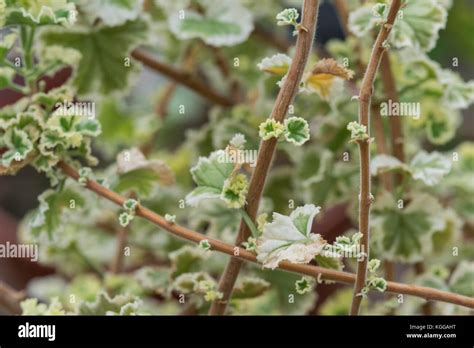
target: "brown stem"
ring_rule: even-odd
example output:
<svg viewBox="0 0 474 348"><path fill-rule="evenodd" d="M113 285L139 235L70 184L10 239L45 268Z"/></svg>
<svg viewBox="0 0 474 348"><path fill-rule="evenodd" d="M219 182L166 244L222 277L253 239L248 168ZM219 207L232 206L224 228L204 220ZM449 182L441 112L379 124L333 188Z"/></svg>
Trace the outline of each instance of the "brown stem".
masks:
<svg viewBox="0 0 474 348"><path fill-rule="evenodd" d="M398 102L399 100L394 76L391 68L390 57L387 51L382 56L380 64L380 72L383 88L384 86L385 95L394 102ZM403 139L403 134L400 116L389 116L391 146L393 155L402 162L405 161ZM384 263L385 269L385 276L387 280L394 280L395 272L395 264L387 259ZM400 185L402 181L402 174L398 173L395 173L394 178L397 185ZM384 180L390 180L388 173L383 175L388 178ZM388 191L392 191L393 187L389 187ZM380 119L380 110L378 110L379 117Z"/></svg>
<svg viewBox="0 0 474 348"><path fill-rule="evenodd" d="M388 98L392 100L393 102L397 102L399 100L394 77L391 67L390 58L387 51L387 53L383 54L380 64L380 70L382 82L385 92ZM403 136L403 132L401 124L401 117L397 116L392 116L388 118L391 128L391 136L392 152L396 158L403 162L404 162L405 158L404 153Z"/></svg>
<svg viewBox="0 0 474 348"><path fill-rule="evenodd" d="M167 115L167 113L168 107L174 94L176 90L178 85L174 82L170 82L165 88L156 107L156 114L162 119L164 119Z"/></svg>
<svg viewBox="0 0 474 348"><path fill-rule="evenodd" d="M25 297L25 293L21 291L18 291L12 288L8 285L0 281L0 307L12 314L21 314L21 310L20 303Z"/></svg>
<svg viewBox="0 0 474 348"><path fill-rule="evenodd" d="M172 234L178 237L198 244L202 240L207 240L211 246L211 249L231 256L238 259L260 264L257 260L255 254L238 246L231 245L176 224L169 222L159 215L139 204L136 210L136 215L145 219L153 223ZM387 282L387 292L397 293L416 296L427 299L451 303L471 308L474 308L474 299L469 297L426 287L404 284L393 282ZM279 269L308 276L350 284L354 283L356 279L355 275L351 273L338 271L321 267L304 264L295 264L285 261L280 263ZM112 191L92 180L87 180L85 187L102 197L120 206L126 201L126 198ZM63 173L77 181L80 177L78 172L74 168L63 162L59 162L58 167Z"/></svg>
<svg viewBox="0 0 474 348"><path fill-rule="evenodd" d="M137 48L132 53L133 57L148 67L170 78L176 82L184 85L191 89L201 96L216 104L227 107L233 106L236 103L230 97L223 95L214 90L206 84L195 78L189 73L168 65L162 62L141 48Z"/></svg>
<svg viewBox="0 0 474 348"><path fill-rule="evenodd" d="M372 110L372 118L374 126L375 138L376 146L378 154L388 154L388 151L386 147L384 129L379 106L375 105L371 108ZM394 280L395 270L395 266L393 262L386 260L384 261L385 277L386 280ZM393 188L390 174L386 172L380 175L382 183L382 185L386 191L391 192Z"/></svg>
<svg viewBox="0 0 474 348"><path fill-rule="evenodd" d="M312 48L316 28L319 0L305 0L303 7L303 11L300 30L298 34L294 57L283 86L280 90L276 100L270 117L280 122L285 118L288 108L292 102L298 90L307 61ZM268 172L275 150L277 141L275 137L260 143L257 160L257 164L250 181L245 210L252 220L255 220L256 215ZM209 315L223 315L225 311L242 264L241 260L237 258L230 259L220 280L218 289L223 295L222 299L214 301L211 305ZM246 223L242 220L240 226L238 235L235 244L238 245L247 240L251 233Z"/></svg>
<svg viewBox="0 0 474 348"><path fill-rule="evenodd" d="M349 10L347 6L347 0L334 0L333 3L339 18L339 22L343 31L346 36L352 36L352 34L349 30L348 26ZM360 77L364 74L365 67L362 61L362 49L360 40L357 41L354 49L356 58L356 77ZM350 80L349 85L354 84L354 80Z"/></svg>
<svg viewBox="0 0 474 348"><path fill-rule="evenodd" d="M394 77L391 68L389 55L386 53L382 55L380 66L380 71L382 79L382 83L387 97L393 101L398 101L398 96ZM403 162L404 161L403 136L400 119L399 117L390 117L389 121L391 133L391 143L393 155ZM378 154L388 154L386 146L382 119L381 118L379 104L372 107L375 134L375 138ZM334 0L334 4L337 12L340 19L341 25L346 35L350 35L348 28L348 11L346 2L343 0ZM395 273L395 266L393 262L385 260L384 264L385 268L385 278L393 281ZM391 192L393 188L391 178L389 173L382 173L381 178L384 189ZM356 46L357 55L360 59L360 53L361 49L359 43ZM396 174L396 180L399 184L402 178L399 174ZM359 59L358 71L361 71L360 65L362 64Z"/></svg>
<svg viewBox="0 0 474 348"><path fill-rule="evenodd" d="M119 226L121 227L118 229L117 242L117 246L115 255L112 264L111 271L114 273L118 273L122 272L123 268L124 253L124 249L127 241L128 233L128 228Z"/></svg>
<svg viewBox="0 0 474 348"><path fill-rule="evenodd" d="M334 0L333 3L339 18L340 23L343 30L347 36L349 32L348 27L348 23L349 11L347 5L347 0Z"/></svg>
<svg viewBox="0 0 474 348"><path fill-rule="evenodd" d="M360 295L362 289L365 285L368 259L369 259L369 226L371 198L370 187L370 154L369 141L359 141L360 171L359 213L359 230L362 234L361 245L363 251L368 255L359 260L357 268L357 276L354 288L350 315L358 315L362 298ZM367 127L367 132L370 132L369 114L375 76L384 50L383 44L387 39L401 5L401 0L393 0L390 7L386 22L382 25L374 45L369 62L363 79L359 96L359 123Z"/></svg>
<svg viewBox="0 0 474 348"><path fill-rule="evenodd" d="M198 308L197 308L195 304L191 304L187 306L178 314L181 316L194 316L199 314Z"/></svg>
<svg viewBox="0 0 474 348"><path fill-rule="evenodd" d="M377 152L379 154L383 154L387 155L389 154L386 146L385 139L384 129L379 106L373 105L371 109L372 113L372 119L374 127L373 127L375 135L375 140ZM392 190L392 184L391 179L389 173L382 173L381 176L383 186L385 190L390 191Z"/></svg>

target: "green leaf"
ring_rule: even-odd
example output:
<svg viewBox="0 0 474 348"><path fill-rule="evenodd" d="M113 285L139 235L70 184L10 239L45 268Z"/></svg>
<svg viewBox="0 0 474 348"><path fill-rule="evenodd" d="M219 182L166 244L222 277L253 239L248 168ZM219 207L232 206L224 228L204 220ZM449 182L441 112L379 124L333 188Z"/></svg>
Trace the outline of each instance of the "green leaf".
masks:
<svg viewBox="0 0 474 348"><path fill-rule="evenodd" d="M7 151L3 153L2 158L2 165L6 167L10 166L11 163L15 161L18 162L24 160L27 156L33 149L33 145L28 135L25 131L12 127L7 130L4 135L3 144L7 147Z"/></svg>
<svg viewBox="0 0 474 348"><path fill-rule="evenodd" d="M91 29L79 29L58 31L58 30L45 32L42 36L43 45L59 45L77 50L83 54L74 76L74 83L79 94L84 95L99 93L107 95L113 92L125 90L128 85L128 81L130 74L134 69L125 65L125 58L130 57L130 51L137 46L145 39L147 27L144 21L137 20L127 22L120 26L108 27L95 27Z"/></svg>
<svg viewBox="0 0 474 348"><path fill-rule="evenodd" d="M103 281L103 285L110 295L127 294L137 296L142 296L146 295L146 292L139 282L130 274L126 274L106 273Z"/></svg>
<svg viewBox="0 0 474 348"><path fill-rule="evenodd" d="M295 145L299 146L303 145L306 141L308 141L310 137L309 130L309 126L306 120L300 117L291 117L287 119L286 118L284 123L285 127L284 135L286 140L294 144Z"/></svg>
<svg viewBox="0 0 474 348"><path fill-rule="evenodd" d="M198 293L203 293L207 292L207 289L203 289L200 285L204 283L206 285L215 283L212 277L206 272L196 272L192 273L183 273L176 277L172 284L172 289L177 291L183 294Z"/></svg>
<svg viewBox="0 0 474 348"><path fill-rule="evenodd" d="M273 74L279 76L285 76L291 64L292 60L289 56L279 53L269 57L264 58L261 62L257 64L258 69L265 72Z"/></svg>
<svg viewBox="0 0 474 348"><path fill-rule="evenodd" d="M372 242L378 255L383 255L387 260L411 263L423 260L424 257L432 252L433 247L432 236L435 232L442 230L445 226L445 220L442 214L443 209L436 199L429 195L421 193L416 193L408 205L403 208L398 208L398 203L387 193L382 193L380 197L377 197L373 208L372 231Z"/></svg>
<svg viewBox="0 0 474 348"><path fill-rule="evenodd" d="M184 40L188 39L199 38L208 44L214 46L229 46L238 44L246 40L253 29L253 22L251 13L237 0L220 1L218 0L211 0L200 3L202 11L198 11L189 8L184 11L184 15L180 10L173 9L168 17L168 21L171 32L179 39Z"/></svg>
<svg viewBox="0 0 474 348"><path fill-rule="evenodd" d="M396 18L389 41L390 44L397 48L410 47L421 50L425 52L430 51L435 45L439 35L439 31L445 27L447 20L447 10L440 4L438 0L422 0L418 1L407 1L405 6L401 9ZM370 5L366 5L350 13L349 18L349 28L352 33L359 37L364 37L374 28L379 24L382 19L379 12ZM379 4L380 7L385 4Z"/></svg>
<svg viewBox="0 0 474 348"><path fill-rule="evenodd" d="M248 184L247 177L243 174L237 174L226 180L224 184L220 198L226 203L229 208L239 209L245 205L248 188Z"/></svg>
<svg viewBox="0 0 474 348"><path fill-rule="evenodd" d="M320 311L320 315L347 315L350 309L353 295L353 289L340 289L342 290L337 290L335 294L327 299L322 305Z"/></svg>
<svg viewBox="0 0 474 348"><path fill-rule="evenodd" d="M196 247L193 247L188 245L181 248L169 254L169 257L171 261L173 270L172 277L174 278L181 274L193 271L198 270L202 262L208 255L202 250Z"/></svg>
<svg viewBox="0 0 474 348"><path fill-rule="evenodd" d="M229 176L232 172L234 166L230 163L223 163L223 159L225 154L223 150L219 150L211 153L208 158L200 157L196 166L191 169L191 173L194 181L197 185L206 187L210 187L215 188L221 190L223 186L225 181Z"/></svg>
<svg viewBox="0 0 474 348"><path fill-rule="evenodd" d="M263 267L272 269L276 268L281 261L286 260L292 263L308 263L317 255L321 253L323 247L326 243L319 234L312 234L311 229L314 217L319 213L320 208L308 203L306 206L296 208L289 216L273 213L273 222L264 225L263 232L257 243L257 257L258 261L263 263Z"/></svg>
<svg viewBox="0 0 474 348"><path fill-rule="evenodd" d="M325 268L338 270L342 270L343 268L342 258L332 257L321 255L317 255L316 254L315 259L318 265Z"/></svg>
<svg viewBox="0 0 474 348"><path fill-rule="evenodd" d="M270 139L273 138L271 137L278 138L284 133L285 129L284 124L283 126L280 122L276 121L272 118L269 118L259 125L259 136L265 141Z"/></svg>
<svg viewBox="0 0 474 348"><path fill-rule="evenodd" d="M347 131L348 129L351 133L351 141L353 142L367 140L369 137L367 131L367 127L355 121L351 121L347 126Z"/></svg>
<svg viewBox="0 0 474 348"><path fill-rule="evenodd" d="M375 273L380 266L381 264L380 260L376 259L371 259L368 263L367 268L368 272L373 273Z"/></svg>
<svg viewBox="0 0 474 348"><path fill-rule="evenodd" d="M370 278L367 282L367 286L368 288L376 290L380 292L384 292L386 290L387 284L386 280L384 278L378 277L372 277L374 278Z"/></svg>
<svg viewBox="0 0 474 348"><path fill-rule="evenodd" d="M344 266L342 262L344 257L349 258L354 258L359 259L363 256L366 256L366 253L360 247L360 240L362 237L362 233L356 232L350 237L344 235L336 237L336 239L333 244L327 244L325 245L321 254L316 256L316 262L322 267L333 269L342 270Z"/></svg>
<svg viewBox="0 0 474 348"><path fill-rule="evenodd" d="M430 59L426 54L418 52L413 49L406 49L403 53L403 60L407 63L405 67L405 73L415 85L416 81L424 80L426 88L419 91L425 94L429 94L431 86L437 87L441 96L441 102L444 107L448 109L464 109L469 107L474 101L474 81L472 80L465 82L459 74L449 69L443 69L439 63Z"/></svg>
<svg viewBox="0 0 474 348"><path fill-rule="evenodd" d="M225 161L226 155L225 150L219 150L211 153L209 157L200 157L196 166L191 169L191 174L194 182L199 186L186 196L186 203L191 206L197 206L202 200L220 197L222 190L227 179L234 169L234 164Z"/></svg>
<svg viewBox="0 0 474 348"><path fill-rule="evenodd" d="M465 109L469 107L474 101L474 79L465 83L458 74L446 69L439 71L439 80L443 87L443 96L442 100L443 104L449 108L460 109Z"/></svg>
<svg viewBox="0 0 474 348"><path fill-rule="evenodd" d="M2 89L12 85L13 80L16 73L14 72L16 71L9 67L0 67L0 89Z"/></svg>
<svg viewBox="0 0 474 348"><path fill-rule="evenodd" d="M42 47L40 54L42 59L39 64L40 68L47 72L45 73L51 74L56 70L60 68L62 64L73 66L76 66L79 62L82 56L77 50L56 45L46 47ZM55 64L54 68L50 67Z"/></svg>
<svg viewBox="0 0 474 348"><path fill-rule="evenodd" d="M466 141L466 142L461 143L458 147L457 151L459 155L459 168L463 171L474 171L474 142L470 142Z"/></svg>
<svg viewBox="0 0 474 348"><path fill-rule="evenodd" d="M146 289L160 295L166 295L168 286L169 286L171 279L171 271L168 269L159 267L147 266L141 268L135 272L135 277L141 285Z"/></svg>
<svg viewBox="0 0 474 348"><path fill-rule="evenodd" d="M101 290L102 286L102 282L96 275L90 274L80 274L75 277L69 284L66 295L74 294L77 302L81 303L83 301L94 302L98 294Z"/></svg>
<svg viewBox="0 0 474 348"><path fill-rule="evenodd" d="M87 167L81 167L78 172L79 174L78 182L83 186L86 186L87 182L92 179L93 179L93 173L91 168Z"/></svg>
<svg viewBox="0 0 474 348"><path fill-rule="evenodd" d="M114 189L119 192L128 192L133 191L143 197L147 197L151 194L153 189L159 184L164 185L170 185L174 183L174 175L170 168L161 160L147 160L143 154L136 147L128 150L123 151L117 155L117 170L119 174L118 180L112 185Z"/></svg>
<svg viewBox="0 0 474 348"><path fill-rule="evenodd" d="M73 2L66 0L42 1L42 4L35 1L13 0L7 0L8 5L3 16L5 16L6 25L27 25L34 26L56 24L66 26L72 25L76 20L77 11Z"/></svg>
<svg viewBox="0 0 474 348"><path fill-rule="evenodd" d="M118 102L111 98L107 98L101 101L100 109L98 115L98 120L102 126L103 130L98 140L101 140L105 143L116 143L128 145L132 143L132 140L136 135L134 131L135 129L133 119L121 106Z"/></svg>
<svg viewBox="0 0 474 348"><path fill-rule="evenodd" d="M66 103L73 102L75 93L74 89L68 85L63 85L63 86L51 89L47 93L41 92L37 93L33 95L33 102L42 105L46 109L51 111L58 105L62 106Z"/></svg>
<svg viewBox="0 0 474 348"><path fill-rule="evenodd" d="M371 161L370 166L371 175L375 176L388 171L397 170L401 169L402 170L408 170L407 166L400 161L395 157L383 154L374 156Z"/></svg>
<svg viewBox="0 0 474 348"><path fill-rule="evenodd" d="M134 215L126 212L124 212L119 215L119 224L123 227L127 227L134 218Z"/></svg>
<svg viewBox="0 0 474 348"><path fill-rule="evenodd" d="M30 298L25 300L20 303L20 306L22 310L22 315L35 316L41 315L45 315L49 316L54 315L65 315L66 313L62 305L59 301L57 297L53 297L48 306L42 303L38 303L38 299L34 298Z"/></svg>
<svg viewBox="0 0 474 348"><path fill-rule="evenodd" d="M7 57L8 53L15 43L18 36L16 32L15 32L7 34L0 39L0 61L5 61L3 60ZM0 16L0 26L1 24L1 14Z"/></svg>
<svg viewBox="0 0 474 348"><path fill-rule="evenodd" d="M394 47L399 48L410 46L425 52L429 51L433 49L439 36L439 31L446 27L447 17L447 10L440 4L438 0L420 0L418 1L408 1L397 17L394 24L390 38L390 42Z"/></svg>
<svg viewBox="0 0 474 348"><path fill-rule="evenodd" d="M129 212L131 213L135 213L135 210L139 203L137 200L133 199L127 199L123 204L123 208Z"/></svg>
<svg viewBox="0 0 474 348"><path fill-rule="evenodd" d="M111 299L105 292L100 292L94 302L82 302L78 307L78 315L129 315L136 314L140 303L135 297L127 295L118 295Z"/></svg>
<svg viewBox="0 0 474 348"><path fill-rule="evenodd" d="M384 17L386 13L387 8L388 10L387 4L380 3L376 3L372 8L372 12L374 16L379 17Z"/></svg>
<svg viewBox="0 0 474 348"><path fill-rule="evenodd" d="M419 151L408 165L401 162L395 157L382 154L374 157L371 162L371 174L374 175L393 170L402 170L412 175L415 180L422 180L427 186L432 186L438 183L442 177L446 175L450 172L452 164L448 157L444 156L438 152L434 152L428 153L424 151Z"/></svg>
<svg viewBox="0 0 474 348"><path fill-rule="evenodd" d="M188 216L190 228L200 231L204 229L206 230L207 234L221 238L227 235L234 235L237 231L238 225L242 217L232 209L228 209L227 205L222 200L216 200L214 201L204 201L200 203L198 207L191 209ZM217 192L215 197L218 198Z"/></svg>
<svg viewBox="0 0 474 348"><path fill-rule="evenodd" d="M190 193L186 196L186 204L193 207L198 205L201 202L205 200L212 199L220 198L221 194L221 190L215 189L217 188L205 187L197 187Z"/></svg>
<svg viewBox="0 0 474 348"><path fill-rule="evenodd" d="M450 289L454 292L462 295L470 297L474 297L474 262L466 261L461 261L454 271L449 282Z"/></svg>
<svg viewBox="0 0 474 348"><path fill-rule="evenodd" d="M462 228L464 221L461 216L457 215L458 211L448 208L443 211L443 216L446 222L445 228L433 234L433 251L436 253L441 254L450 250L456 244L458 240L462 239L461 235L462 233Z"/></svg>
<svg viewBox="0 0 474 348"><path fill-rule="evenodd" d="M378 23L379 19L374 15L372 7L367 5L367 6L360 7L354 11L351 12L349 16L348 23L349 30L358 37L363 37L369 33L375 26Z"/></svg>
<svg viewBox="0 0 474 348"><path fill-rule="evenodd" d="M277 14L276 18L277 20L277 25L280 26L293 25L297 25L297 20L299 16L297 9L293 8L288 8Z"/></svg>
<svg viewBox="0 0 474 348"><path fill-rule="evenodd" d="M97 159L91 155L91 139L90 137L100 132L100 128L97 122L93 120L84 120L82 117L73 115L63 115L59 113L55 113L47 120L45 128L41 134L40 141L38 148L40 153L45 157L41 159L42 164L36 166L40 170L48 171L48 164L53 165L58 162L60 158L69 155L76 157L82 156L91 165L97 165Z"/></svg>
<svg viewBox="0 0 474 348"><path fill-rule="evenodd" d="M312 278L304 276L299 280L295 282L295 288L297 293L301 295L302 295L311 291L312 291L314 286L315 282L314 278Z"/></svg>
<svg viewBox="0 0 474 348"><path fill-rule="evenodd" d="M87 120L82 120L78 123L75 126L75 130L82 134L86 136L93 137L94 137L98 136L101 132L101 127L100 123L96 120L92 119L85 119Z"/></svg>
<svg viewBox="0 0 474 348"><path fill-rule="evenodd" d="M83 196L71 189L66 188L60 191L56 191L49 189L41 194L38 199L40 203L39 207L32 219L30 223L33 233L38 234L43 231L46 231L50 237L59 229L66 218L66 215L63 215L63 210L73 206L76 208L83 206L85 202Z"/></svg>
<svg viewBox="0 0 474 348"><path fill-rule="evenodd" d="M121 25L128 21L137 19L142 10L144 0L98 0L94 1L82 0L79 3L81 13L84 13L84 17L92 24L96 19L100 19L104 24L111 27Z"/></svg>
<svg viewBox="0 0 474 348"><path fill-rule="evenodd" d="M203 250L208 251L211 249L211 245L207 239L203 240L201 240L198 245L199 248Z"/></svg>
<svg viewBox="0 0 474 348"><path fill-rule="evenodd" d="M431 186L438 184L442 177L446 175L450 172L452 164L450 159L448 157L444 156L438 152L434 152L428 153L424 151L420 151L411 161L409 166L411 172L414 179L423 181L426 185Z"/></svg>
<svg viewBox="0 0 474 348"><path fill-rule="evenodd" d="M424 112L425 126L428 140L432 143L438 145L444 144L451 140L455 135L456 129L460 123L460 115L457 110L447 109L441 105L437 105L433 102L428 104L424 104Z"/></svg>
<svg viewBox="0 0 474 348"><path fill-rule="evenodd" d="M446 283L446 281L438 276L435 275L429 272L426 272L420 276L416 277L415 283L418 285L449 292L450 290Z"/></svg>
<svg viewBox="0 0 474 348"><path fill-rule="evenodd" d="M232 296L232 300L248 299L257 297L261 295L267 291L270 287L270 283L261 278L253 277L244 277L240 282L234 289Z"/></svg>
<svg viewBox="0 0 474 348"><path fill-rule="evenodd" d="M349 197L354 193L353 189L357 184L357 178L358 168L354 161L348 162L337 160L332 152L326 149L308 147L305 151L302 159L296 162L298 169L298 178L297 183L305 201L310 201L319 202L324 205L343 202L347 201Z"/></svg>

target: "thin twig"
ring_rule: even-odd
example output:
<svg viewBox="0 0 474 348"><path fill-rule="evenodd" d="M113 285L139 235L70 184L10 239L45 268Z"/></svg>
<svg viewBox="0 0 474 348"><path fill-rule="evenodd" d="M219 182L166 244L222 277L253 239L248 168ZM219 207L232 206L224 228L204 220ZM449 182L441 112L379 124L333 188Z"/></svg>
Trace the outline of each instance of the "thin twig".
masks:
<svg viewBox="0 0 474 348"><path fill-rule="evenodd" d="M388 53L384 53L380 63L380 72L382 76L382 81L387 97L394 101L398 101L398 96L394 77L392 72ZM373 114L372 120L374 121L375 141L378 154L389 154L386 147L382 118L380 112L380 105L377 103L371 107ZM404 156L402 137L403 137L400 119L392 116L389 121L390 123L392 152L399 160L403 162ZM340 19L341 25L346 35L351 35L348 29L348 11L346 2L343 0L334 0L334 4L337 12ZM384 261L385 275L386 280L393 280L395 273L395 266L393 262L386 260ZM391 176L389 173L382 173L381 178L382 184L385 190L391 192L393 188ZM358 72L363 71L360 55L361 49L359 40L356 47L356 51L358 58ZM401 180L400 176L396 175L398 184Z"/></svg>
<svg viewBox="0 0 474 348"><path fill-rule="evenodd" d="M360 173L359 214L359 230L362 234L361 245L367 256L359 260L357 268L357 277L354 287L353 296L350 313L352 315L358 315L360 306L362 300L361 291L365 285L366 279L367 266L369 255L369 230L370 208L372 201L370 185L370 138L366 141L359 141ZM382 56L384 52L383 44L387 39L401 5L401 0L393 0L390 7L386 22L382 25L374 45L369 62L363 79L359 96L359 123L367 127L367 132L370 132L369 114L375 76Z"/></svg>
<svg viewBox="0 0 474 348"><path fill-rule="evenodd" d="M198 244L201 240L207 240L211 246L211 250L221 252L243 261L247 261L260 264L257 260L255 254L238 246L231 245L176 224L169 222L162 217L142 205L138 205L136 212L137 216L144 218L172 234L178 237ZM426 287L404 284L393 282L387 282L387 292L397 293L416 296L429 300L433 300L451 303L471 308L474 308L474 299L469 297ZM338 271L321 267L304 264L295 264L285 261L279 264L279 269L308 276L350 284L355 282L356 276L351 273ZM87 180L85 187L102 197L120 206L126 201L126 198L117 193L112 191L92 180ZM59 162L58 167L63 173L77 181L80 176L76 170L64 162Z"/></svg>
<svg viewBox="0 0 474 348"><path fill-rule="evenodd" d="M316 28L319 0L305 0L303 7L303 11L301 23L301 29L299 32L294 57L283 86L280 90L276 100L270 117L280 122L285 118L288 109L298 91L302 76L313 44ZM251 219L255 220L256 215L270 165L275 151L277 141L276 137L260 143L257 160L257 164L250 181L245 210ZM241 260L237 258L232 258L228 263L219 283L219 290L224 296L219 300L215 300L212 304L209 313L211 315L223 315L225 311L242 264ZM247 240L251 233L246 223L242 220L240 226L238 235L235 244L238 245Z"/></svg>
<svg viewBox="0 0 474 348"><path fill-rule="evenodd" d="M205 83L197 79L187 72L178 69L162 62L152 55L139 47L132 52L133 59L134 58L141 62L148 67L170 78L176 82L184 85L191 89L204 98L214 103L225 107L229 107L234 105L236 102L229 97L221 94L214 90Z"/></svg>

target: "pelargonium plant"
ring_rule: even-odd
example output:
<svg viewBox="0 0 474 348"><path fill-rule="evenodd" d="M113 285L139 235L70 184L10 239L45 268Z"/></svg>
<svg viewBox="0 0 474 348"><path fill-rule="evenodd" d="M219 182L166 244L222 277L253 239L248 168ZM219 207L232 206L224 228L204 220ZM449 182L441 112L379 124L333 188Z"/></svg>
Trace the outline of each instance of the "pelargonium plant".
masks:
<svg viewBox="0 0 474 348"><path fill-rule="evenodd" d="M458 134L465 125L461 114L474 102L474 82L463 78L456 56L449 66L438 63L432 55L454 2L445 0L401 0L331 1L345 36L323 42L317 33L325 28L317 22L321 1L159 0L88 1L0 0L0 96L0 175L20 178L32 166L35 180L47 179L43 193L30 199L36 208L22 215L16 232L19 244L37 251L37 262L53 271L29 280L24 290L1 282L0 303L8 313L31 315L257 314L305 314L472 314L474 291L473 198L474 144ZM327 289L325 283L344 283L342 287Z"/></svg>

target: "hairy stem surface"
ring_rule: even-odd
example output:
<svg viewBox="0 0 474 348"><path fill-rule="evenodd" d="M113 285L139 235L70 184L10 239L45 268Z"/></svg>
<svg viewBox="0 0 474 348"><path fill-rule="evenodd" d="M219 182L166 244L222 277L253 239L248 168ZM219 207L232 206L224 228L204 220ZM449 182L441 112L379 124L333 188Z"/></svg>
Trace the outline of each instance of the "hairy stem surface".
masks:
<svg viewBox="0 0 474 348"><path fill-rule="evenodd" d="M367 265L369 257L369 232L370 206L372 202L371 192L370 169L370 140L365 141L359 141L360 173L359 210L359 230L362 234L361 245L362 249L367 255L358 262L357 269L357 275L354 287L350 315L358 315L362 299L361 290L365 286L367 269ZM370 132L369 116L373 91L373 84L384 50L383 44L387 39L391 31L394 22L401 5L401 0L393 0L390 7L386 22L382 25L374 45L369 62L362 83L359 96L359 123L367 127L367 132Z"/></svg>

